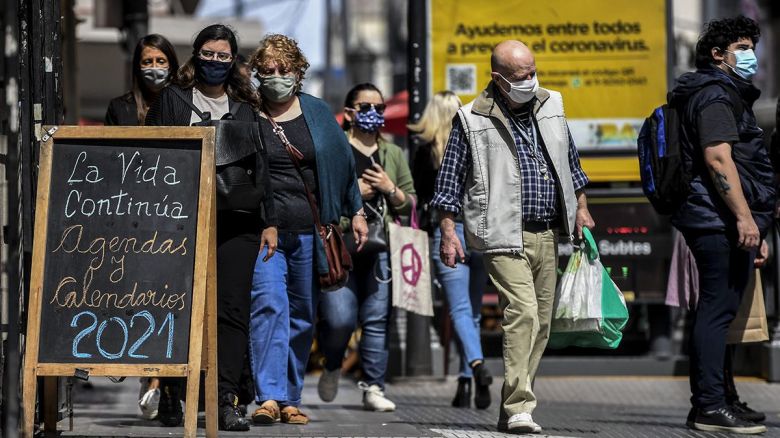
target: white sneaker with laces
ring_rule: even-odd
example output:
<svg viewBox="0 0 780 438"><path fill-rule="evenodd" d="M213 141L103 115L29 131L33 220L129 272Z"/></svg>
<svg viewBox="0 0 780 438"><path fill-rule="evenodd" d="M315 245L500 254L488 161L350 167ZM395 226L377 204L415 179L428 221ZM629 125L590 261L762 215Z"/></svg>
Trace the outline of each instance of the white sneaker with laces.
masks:
<svg viewBox="0 0 780 438"><path fill-rule="evenodd" d="M358 385L360 389L364 391L363 400L364 409L374 411L385 412L394 411L397 405L385 397L383 392L378 385L369 385L364 382L359 382Z"/></svg>
<svg viewBox="0 0 780 438"><path fill-rule="evenodd" d="M533 421L531 414L527 413L519 413L511 416L507 423L507 430L513 432L538 433L542 431L542 427Z"/></svg>
<svg viewBox="0 0 780 438"><path fill-rule="evenodd" d="M142 413L142 417L149 420L153 420L157 417L160 398L160 388L152 389L145 392L141 398L138 403Z"/></svg>
<svg viewBox="0 0 780 438"><path fill-rule="evenodd" d="M340 368L330 371L324 369L319 379L317 388L319 397L322 401L329 402L333 401L336 397L338 390L338 385L341 372Z"/></svg>

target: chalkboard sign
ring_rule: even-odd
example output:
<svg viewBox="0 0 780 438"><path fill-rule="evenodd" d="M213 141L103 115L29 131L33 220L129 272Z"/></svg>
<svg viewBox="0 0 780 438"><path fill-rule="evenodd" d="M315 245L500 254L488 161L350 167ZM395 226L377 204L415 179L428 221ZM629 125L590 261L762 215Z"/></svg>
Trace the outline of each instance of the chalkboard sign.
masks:
<svg viewBox="0 0 780 438"><path fill-rule="evenodd" d="M146 142L140 149L137 141L113 139L109 142L98 140L55 141L52 153L54 165L51 173L45 269L42 293L39 362L74 363L122 362L127 363L187 363L195 253L200 161L200 141Z"/></svg>
<svg viewBox="0 0 780 438"><path fill-rule="evenodd" d="M188 379L185 436L194 436L197 404L190 397L197 397L199 370L207 369L207 385L216 387L215 260L214 128L94 127L63 127L44 138L41 146L25 370L25 409L34 409L34 388L35 376L120 375L197 376ZM215 388L207 388L209 401L216 401ZM207 420L210 437L217 427ZM25 430L32 419L25 411ZM215 412L215 402L206 411Z"/></svg>

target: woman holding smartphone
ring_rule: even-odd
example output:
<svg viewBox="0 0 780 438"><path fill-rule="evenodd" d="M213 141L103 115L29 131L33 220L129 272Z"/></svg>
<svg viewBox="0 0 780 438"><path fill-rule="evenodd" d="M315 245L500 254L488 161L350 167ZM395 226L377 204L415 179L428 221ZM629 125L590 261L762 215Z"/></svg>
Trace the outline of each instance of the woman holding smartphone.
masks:
<svg viewBox="0 0 780 438"><path fill-rule="evenodd" d="M336 396L342 362L348 342L358 323L362 329L359 350L363 368L364 381L358 383L363 392L364 409L378 411L393 411L396 405L384 396L384 382L388 359L387 330L391 312L389 255L387 251L368 254L364 251L353 259L354 267L346 287L321 295L319 344L325 357L325 366L318 385L319 396L324 401L332 401ZM401 149L383 139L379 131L384 124L385 104L381 93L374 84L364 83L352 88L346 95L343 126L352 149L360 191L367 216L380 215L386 222L397 216L410 214L414 204L415 191L409 167Z"/></svg>

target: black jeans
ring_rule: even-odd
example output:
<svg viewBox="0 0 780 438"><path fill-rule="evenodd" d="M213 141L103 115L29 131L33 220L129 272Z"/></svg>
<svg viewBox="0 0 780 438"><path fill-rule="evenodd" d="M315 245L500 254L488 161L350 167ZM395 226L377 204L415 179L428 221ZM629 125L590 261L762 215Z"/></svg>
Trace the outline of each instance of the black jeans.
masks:
<svg viewBox="0 0 780 438"><path fill-rule="evenodd" d="M263 226L260 215L228 211L219 211L217 218L217 319L218 393L220 398L229 393L240 395L245 399L246 388L252 388L252 383L245 380L252 377L244 370L248 365L246 358L248 342L250 295L255 262L260 249L260 238ZM182 392L185 388L185 378L162 378L160 386L174 386ZM201 397L203 393L203 385L201 385ZM201 334L191 334L196 337ZM180 397L186 396L181 392Z"/></svg>
<svg viewBox="0 0 780 438"><path fill-rule="evenodd" d="M260 238L262 230L262 221L258 215L226 211L218 212L217 229L217 318L219 394L233 393L239 395L248 343L250 306L250 294L255 263L260 249Z"/></svg>
<svg viewBox="0 0 780 438"><path fill-rule="evenodd" d="M717 409L726 406L726 398L724 380L724 368L728 327L735 317L753 265L754 253L738 248L736 233L694 231L688 230L682 232L695 258L699 273L699 295L697 307L693 314L693 331L690 337L690 383L692 395L691 400L693 406L706 411Z"/></svg>

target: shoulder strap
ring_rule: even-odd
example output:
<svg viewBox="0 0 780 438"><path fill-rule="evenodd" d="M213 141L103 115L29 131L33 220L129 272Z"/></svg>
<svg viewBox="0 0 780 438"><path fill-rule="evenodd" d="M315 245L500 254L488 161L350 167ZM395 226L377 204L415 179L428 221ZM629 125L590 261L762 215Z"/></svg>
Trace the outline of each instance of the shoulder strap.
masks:
<svg viewBox="0 0 780 438"><path fill-rule="evenodd" d="M273 128L273 131L284 145L287 152L296 169L301 177L307 196L308 203L312 212L315 224L318 230L322 228L319 212L315 198L307 184L300 165L300 161L303 157L303 154L293 145L289 141L282 127L278 125L268 111L263 107L263 112Z"/></svg>
<svg viewBox="0 0 780 438"><path fill-rule="evenodd" d="M233 116L235 118L238 112L238 111L242 104L243 103L239 101L235 101L230 107L229 111Z"/></svg>
<svg viewBox="0 0 780 438"><path fill-rule="evenodd" d="M744 111L744 107L742 99L738 92L731 87L728 86L719 82L718 83L729 95L736 122L739 123L740 120Z"/></svg>
<svg viewBox="0 0 780 438"><path fill-rule="evenodd" d="M171 86L173 87L169 87L181 100L191 108L194 113L200 117L202 121L210 120L210 114L208 117L185 95L182 90L175 86Z"/></svg>

